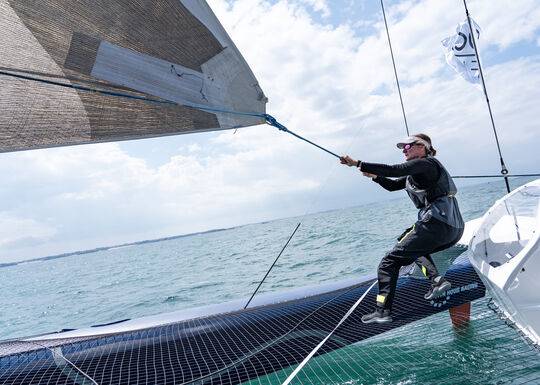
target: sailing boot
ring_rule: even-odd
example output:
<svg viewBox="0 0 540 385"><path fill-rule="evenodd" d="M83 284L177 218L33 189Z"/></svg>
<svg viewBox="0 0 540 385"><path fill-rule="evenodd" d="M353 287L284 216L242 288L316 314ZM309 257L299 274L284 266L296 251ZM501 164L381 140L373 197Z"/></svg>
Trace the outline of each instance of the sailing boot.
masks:
<svg viewBox="0 0 540 385"><path fill-rule="evenodd" d="M391 311L390 309L384 309L377 307L375 311L372 313L362 316L361 321L366 324L371 323L388 323L392 322Z"/></svg>
<svg viewBox="0 0 540 385"><path fill-rule="evenodd" d="M428 300L439 297L441 294L445 292L451 288L451 283L440 276L437 276L433 281L429 290L424 296L425 299Z"/></svg>

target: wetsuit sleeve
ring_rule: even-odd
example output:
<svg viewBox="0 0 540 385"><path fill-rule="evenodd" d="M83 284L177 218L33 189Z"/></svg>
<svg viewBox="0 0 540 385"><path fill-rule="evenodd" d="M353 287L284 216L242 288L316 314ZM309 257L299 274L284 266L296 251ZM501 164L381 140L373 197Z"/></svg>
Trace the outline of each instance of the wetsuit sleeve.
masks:
<svg viewBox="0 0 540 385"><path fill-rule="evenodd" d="M436 180L438 176L438 171L435 165L431 162L424 158L416 159L400 164L394 165L390 165L374 163L362 162L361 167L361 171L385 177L400 177L410 175L414 176L417 175L422 175L424 178L429 179Z"/></svg>
<svg viewBox="0 0 540 385"><path fill-rule="evenodd" d="M406 177L402 177L398 179L390 179L385 177L379 176L372 180L377 183L383 187L385 189L389 191L395 191L400 190L405 188L406 181Z"/></svg>

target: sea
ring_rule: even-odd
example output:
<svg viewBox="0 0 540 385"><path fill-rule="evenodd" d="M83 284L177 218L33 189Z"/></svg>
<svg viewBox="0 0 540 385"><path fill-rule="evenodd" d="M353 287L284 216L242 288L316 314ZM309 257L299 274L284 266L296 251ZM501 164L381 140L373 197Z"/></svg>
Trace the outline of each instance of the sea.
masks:
<svg viewBox="0 0 540 385"><path fill-rule="evenodd" d="M401 194L399 199L333 211L246 225L233 228L103 249L98 251L22 262L0 268L0 341L66 329L71 329L158 314L250 297L300 222L300 227L261 287L259 294L272 293L351 278L374 274L380 259L392 246L398 236L416 220L416 211L410 201ZM309 369L299 377L300 383L347 384L506 383L540 383L540 356L489 309L487 298L473 304L473 317L467 333L455 333L446 314L433 315L430 321L411 326L406 330L384 334L333 354L330 360L319 356L317 369ZM504 182L500 179L462 187L458 194L459 205L466 221L480 217L494 202L505 194ZM535 178L512 178L511 183L515 188ZM437 376L441 381L432 378L434 367L442 368ZM274 383L273 376L255 383ZM422 377L422 373L431 373L431 377Z"/></svg>

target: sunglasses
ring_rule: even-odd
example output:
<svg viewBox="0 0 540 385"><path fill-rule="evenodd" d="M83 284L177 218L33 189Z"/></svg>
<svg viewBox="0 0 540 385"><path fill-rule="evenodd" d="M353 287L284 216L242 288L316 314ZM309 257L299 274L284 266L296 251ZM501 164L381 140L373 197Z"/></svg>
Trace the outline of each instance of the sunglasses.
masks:
<svg viewBox="0 0 540 385"><path fill-rule="evenodd" d="M413 143L411 144L406 144L403 148L403 149L408 150L413 146L416 145L423 145L419 143Z"/></svg>

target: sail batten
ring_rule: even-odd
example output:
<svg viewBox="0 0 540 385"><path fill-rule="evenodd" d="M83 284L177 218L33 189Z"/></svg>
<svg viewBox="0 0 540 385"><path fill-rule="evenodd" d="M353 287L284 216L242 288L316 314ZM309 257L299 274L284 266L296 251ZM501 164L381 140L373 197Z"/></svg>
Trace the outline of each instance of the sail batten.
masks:
<svg viewBox="0 0 540 385"><path fill-rule="evenodd" d="M121 140L236 128L264 123L264 118L197 110L176 105L181 104L197 105L222 110L242 111L264 115L267 100L251 70L204 0L185 1L135 2L125 0L69 1L51 0L40 2L25 0L0 0L0 7L3 17L0 24L6 33L0 38L0 67L3 71L81 87L72 89L26 79L1 76L0 152L97 142ZM88 92L84 87L134 95L140 98L121 98L96 92ZM149 103L146 99L164 99L175 103Z"/></svg>

